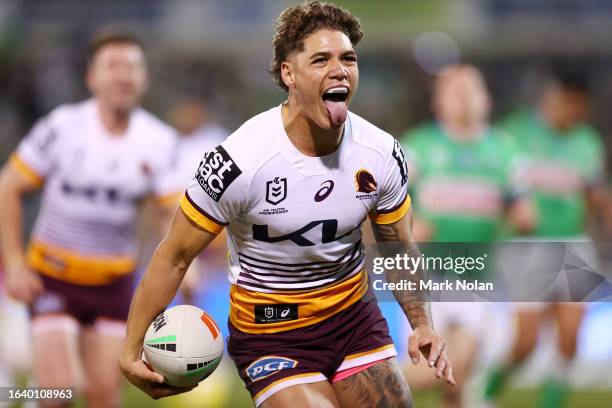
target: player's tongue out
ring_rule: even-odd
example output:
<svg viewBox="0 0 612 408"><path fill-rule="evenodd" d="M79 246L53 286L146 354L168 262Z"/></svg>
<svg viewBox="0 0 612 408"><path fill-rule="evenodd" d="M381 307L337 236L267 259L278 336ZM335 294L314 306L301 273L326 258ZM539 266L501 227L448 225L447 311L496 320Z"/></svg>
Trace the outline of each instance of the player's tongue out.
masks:
<svg viewBox="0 0 612 408"><path fill-rule="evenodd" d="M328 90L323 96L323 100L328 112L331 122L334 127L340 127L346 120L348 109L346 100L348 96L348 90L344 87L339 87Z"/></svg>

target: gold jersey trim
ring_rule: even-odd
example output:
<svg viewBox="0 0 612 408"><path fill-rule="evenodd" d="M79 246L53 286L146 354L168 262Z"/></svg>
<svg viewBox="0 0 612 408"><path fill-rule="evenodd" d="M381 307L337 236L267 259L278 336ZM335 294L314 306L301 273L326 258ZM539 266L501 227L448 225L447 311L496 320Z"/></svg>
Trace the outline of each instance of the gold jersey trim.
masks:
<svg viewBox="0 0 612 408"><path fill-rule="evenodd" d="M37 186L39 187L44 184L44 178L42 177L34 170L23 161L17 154L18 153L13 153L10 158L10 162L14 167L16 169L23 175L31 181Z"/></svg>
<svg viewBox="0 0 612 408"><path fill-rule="evenodd" d="M204 229L214 234L218 234L223 230L224 226L219 224L210 218L206 216L203 212L196 208L189 200L185 194L180 200L180 208L188 218Z"/></svg>
<svg viewBox="0 0 612 408"><path fill-rule="evenodd" d="M106 257L90 256L38 241L31 241L28 248L27 260L30 267L44 275L63 281L84 286L95 286L108 284L121 277L133 272L137 266L134 258L129 256L110 256Z"/></svg>
<svg viewBox="0 0 612 408"><path fill-rule="evenodd" d="M372 218L373 222L377 224L381 224L385 225L394 223L402 219L406 214L410 208L411 202L411 198L409 194L406 194L406 197L403 202L400 206L394 209L389 212L379 212L373 215Z"/></svg>
<svg viewBox="0 0 612 408"><path fill-rule="evenodd" d="M368 285L367 273L362 269L355 275L332 286L317 290L296 293L292 292L266 293L251 291L233 284L230 290L230 320L233 326L243 332L253 334L264 334L281 332L308 326L322 321L344 310L358 301L365 295ZM255 324L255 305L273 305L275 304L294 304L298 306L298 319L275 323Z"/></svg>

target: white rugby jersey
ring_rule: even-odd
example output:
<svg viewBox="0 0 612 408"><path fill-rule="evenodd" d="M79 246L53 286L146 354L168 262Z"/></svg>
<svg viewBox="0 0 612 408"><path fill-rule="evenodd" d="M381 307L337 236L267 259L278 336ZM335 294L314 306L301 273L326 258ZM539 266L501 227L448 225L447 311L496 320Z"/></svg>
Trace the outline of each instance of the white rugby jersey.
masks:
<svg viewBox="0 0 612 408"><path fill-rule="evenodd" d="M229 133L227 130L220 126L212 124L207 124L197 129L193 134L180 136L177 148L176 172L184 183L183 191L186 188L193 177L194 170L198 165L202 157L202 153L210 150L220 144L228 137Z"/></svg>
<svg viewBox="0 0 612 408"><path fill-rule="evenodd" d="M360 227L369 214L379 223L391 223L403 218L411 203L407 191L407 166L400 147L393 137L353 113L349 114L340 146L334 153L321 157L308 157L299 152L290 141L284 130L279 106L250 119L223 143L205 154L194 178L181 201L181 208L188 217L203 228L217 234L226 225L228 234L232 310L230 319L239 329L258 333L285 330L313 323L348 306L361 298L367 287ZM270 304L297 304L297 310L273 310Z"/></svg>
<svg viewBox="0 0 612 408"><path fill-rule="evenodd" d="M41 205L28 250L28 258L33 268L52 277L80 284L105 284L119 276L132 272L135 266L136 243L134 234L138 203L149 194L159 197L175 197L182 185L172 173L176 142L176 135L172 129L144 110L138 109L133 112L125 135L118 137L109 135L101 123L95 100L91 99L80 103L61 106L39 120L30 132L22 141L12 159L13 165L33 180L44 185Z"/></svg>

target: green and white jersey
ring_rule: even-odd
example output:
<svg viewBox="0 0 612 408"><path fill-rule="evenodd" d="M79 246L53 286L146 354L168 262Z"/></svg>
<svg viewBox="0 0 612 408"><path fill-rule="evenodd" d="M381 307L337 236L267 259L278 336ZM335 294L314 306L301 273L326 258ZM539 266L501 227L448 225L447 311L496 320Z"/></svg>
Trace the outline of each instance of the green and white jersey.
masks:
<svg viewBox="0 0 612 408"><path fill-rule="evenodd" d="M490 129L475 141L458 141L451 139L437 123L429 123L406 133L401 140L409 165L409 182L415 213L430 224L435 231L431 240L435 242L489 242L496 239L501 229L505 202L517 193L512 180L512 173L518 161L518 150L509 138L494 129Z"/></svg>
<svg viewBox="0 0 612 408"><path fill-rule="evenodd" d="M516 143L529 158L522 170L523 179L533 196L538 212L538 220L534 235L542 237L563 237L583 234L586 215L586 205L584 193L589 187L603 180L604 150L600 138L592 128L585 124L578 125L569 131L562 133L551 128L533 111L521 111L510 116L501 123L502 127L511 134Z"/></svg>

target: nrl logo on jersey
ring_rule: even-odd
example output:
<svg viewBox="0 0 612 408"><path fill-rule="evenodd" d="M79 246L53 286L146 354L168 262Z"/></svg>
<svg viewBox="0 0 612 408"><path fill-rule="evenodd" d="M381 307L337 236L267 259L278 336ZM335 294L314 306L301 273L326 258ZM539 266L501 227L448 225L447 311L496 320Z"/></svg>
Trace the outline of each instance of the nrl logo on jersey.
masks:
<svg viewBox="0 0 612 408"><path fill-rule="evenodd" d="M266 202L267 202L275 206L287 198L287 178L274 177L274 179L266 182Z"/></svg>
<svg viewBox="0 0 612 408"><path fill-rule="evenodd" d="M195 177L202 189L213 199L218 202L226 190L230 185L242 172L224 148L220 145L213 150L206 153L203 159L200 163L198 170Z"/></svg>

